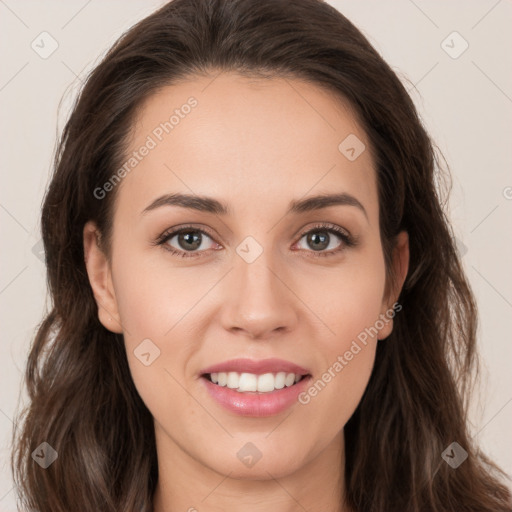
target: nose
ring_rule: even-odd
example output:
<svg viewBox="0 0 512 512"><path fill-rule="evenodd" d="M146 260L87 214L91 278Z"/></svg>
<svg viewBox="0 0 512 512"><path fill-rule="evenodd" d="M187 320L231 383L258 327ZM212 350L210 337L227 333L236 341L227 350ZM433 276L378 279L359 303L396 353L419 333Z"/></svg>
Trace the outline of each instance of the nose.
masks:
<svg viewBox="0 0 512 512"><path fill-rule="evenodd" d="M297 307L300 302L290 287L289 276L275 261L270 258L270 251L264 251L253 263L248 263L236 255L235 259L234 268L226 281L225 300L223 304L221 319L224 329L234 333L243 333L249 337L257 339L268 339L277 332L288 332L294 329L298 321L298 314Z"/></svg>

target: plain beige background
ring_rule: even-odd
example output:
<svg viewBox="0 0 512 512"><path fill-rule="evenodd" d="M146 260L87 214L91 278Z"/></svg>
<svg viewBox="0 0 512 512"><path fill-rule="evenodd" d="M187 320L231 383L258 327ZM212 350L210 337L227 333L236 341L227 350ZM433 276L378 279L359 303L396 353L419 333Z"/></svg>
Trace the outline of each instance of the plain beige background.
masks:
<svg viewBox="0 0 512 512"><path fill-rule="evenodd" d="M484 369L480 394L474 401L472 432L490 456L512 475L510 436L512 424L512 324L512 243L510 234L512 223L512 71L510 65L512 42L512 3L505 0L438 1L414 0L333 0L329 1L360 28L407 85L429 131L449 163L453 178L450 213L466 269L480 307L479 343ZM1 332L0 367L0 511L16 511L15 494L9 468L9 454L13 422L29 344L46 305L45 270L40 257L39 215L42 198L48 179L57 133L62 129L70 104L85 75L121 33L162 4L160 0L118 0L28 1L0 0L0 36L3 50L0 75L1 147L0 229L1 233L0 295ZM41 55L32 48L44 37L46 52L58 45L50 56Z"/></svg>

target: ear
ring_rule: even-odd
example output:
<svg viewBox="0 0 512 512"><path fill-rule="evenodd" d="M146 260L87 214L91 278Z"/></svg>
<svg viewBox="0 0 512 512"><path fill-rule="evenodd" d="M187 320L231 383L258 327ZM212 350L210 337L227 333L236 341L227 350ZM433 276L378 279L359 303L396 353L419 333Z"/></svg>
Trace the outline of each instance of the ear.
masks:
<svg viewBox="0 0 512 512"><path fill-rule="evenodd" d="M123 331L120 319L112 280L112 276L109 261L100 246L100 233L94 222L90 221L84 226L83 235L84 255L86 267L90 283L98 308L98 316L101 323L105 328L112 332L121 334Z"/></svg>
<svg viewBox="0 0 512 512"><path fill-rule="evenodd" d="M401 231L397 236L396 244L393 250L392 261L393 269L395 278L395 282L389 284L389 289L386 285L386 290L391 289L390 293L385 293L382 304L381 315L380 319L383 319L384 327L379 329L378 338L380 340L387 338L391 333L393 329L393 318L396 312L400 310L402 306L392 307L397 301L401 291L407 275L409 264L409 240L407 231Z"/></svg>

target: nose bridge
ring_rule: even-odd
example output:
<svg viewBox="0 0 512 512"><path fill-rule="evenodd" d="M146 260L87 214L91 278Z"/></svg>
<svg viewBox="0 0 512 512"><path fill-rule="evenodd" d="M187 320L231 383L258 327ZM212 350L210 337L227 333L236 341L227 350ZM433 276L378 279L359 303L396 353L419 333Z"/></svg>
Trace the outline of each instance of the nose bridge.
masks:
<svg viewBox="0 0 512 512"><path fill-rule="evenodd" d="M285 284L287 280L285 275L281 275L283 266L279 264L274 251L270 248L264 248L253 239L245 239L237 248L234 263L234 267L229 285L229 296L224 305L223 323L226 329L244 330L253 336L262 336L277 329L290 329L296 320L296 314L294 308L294 296Z"/></svg>

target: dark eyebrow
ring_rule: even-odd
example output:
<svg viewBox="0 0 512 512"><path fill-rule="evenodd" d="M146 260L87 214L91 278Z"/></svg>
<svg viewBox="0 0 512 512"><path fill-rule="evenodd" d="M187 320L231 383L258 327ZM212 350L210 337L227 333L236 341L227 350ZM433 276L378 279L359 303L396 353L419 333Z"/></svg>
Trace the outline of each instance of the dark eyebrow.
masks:
<svg viewBox="0 0 512 512"><path fill-rule="evenodd" d="M163 195L155 200L143 210L142 214L163 206L178 206L218 215L230 215L230 209L224 204L213 198L195 195L177 193ZM310 197L305 199L297 200L291 202L287 213L302 213L321 209L337 205L344 205L356 207L362 211L368 220L368 216L363 204L353 196L345 193L337 194L324 194Z"/></svg>
<svg viewBox="0 0 512 512"><path fill-rule="evenodd" d="M204 212L211 213L218 215L229 215L229 209L217 200L210 197L186 194L177 193L175 194L167 194L160 197L155 200L142 211L142 214L160 207L163 206L178 206Z"/></svg>
<svg viewBox="0 0 512 512"><path fill-rule="evenodd" d="M340 193L338 194L324 194L310 197L305 199L293 201L290 204L288 212L291 213L300 213L312 211L337 205L353 206L361 210L367 219L369 218L364 207L358 199L351 195L346 193Z"/></svg>

